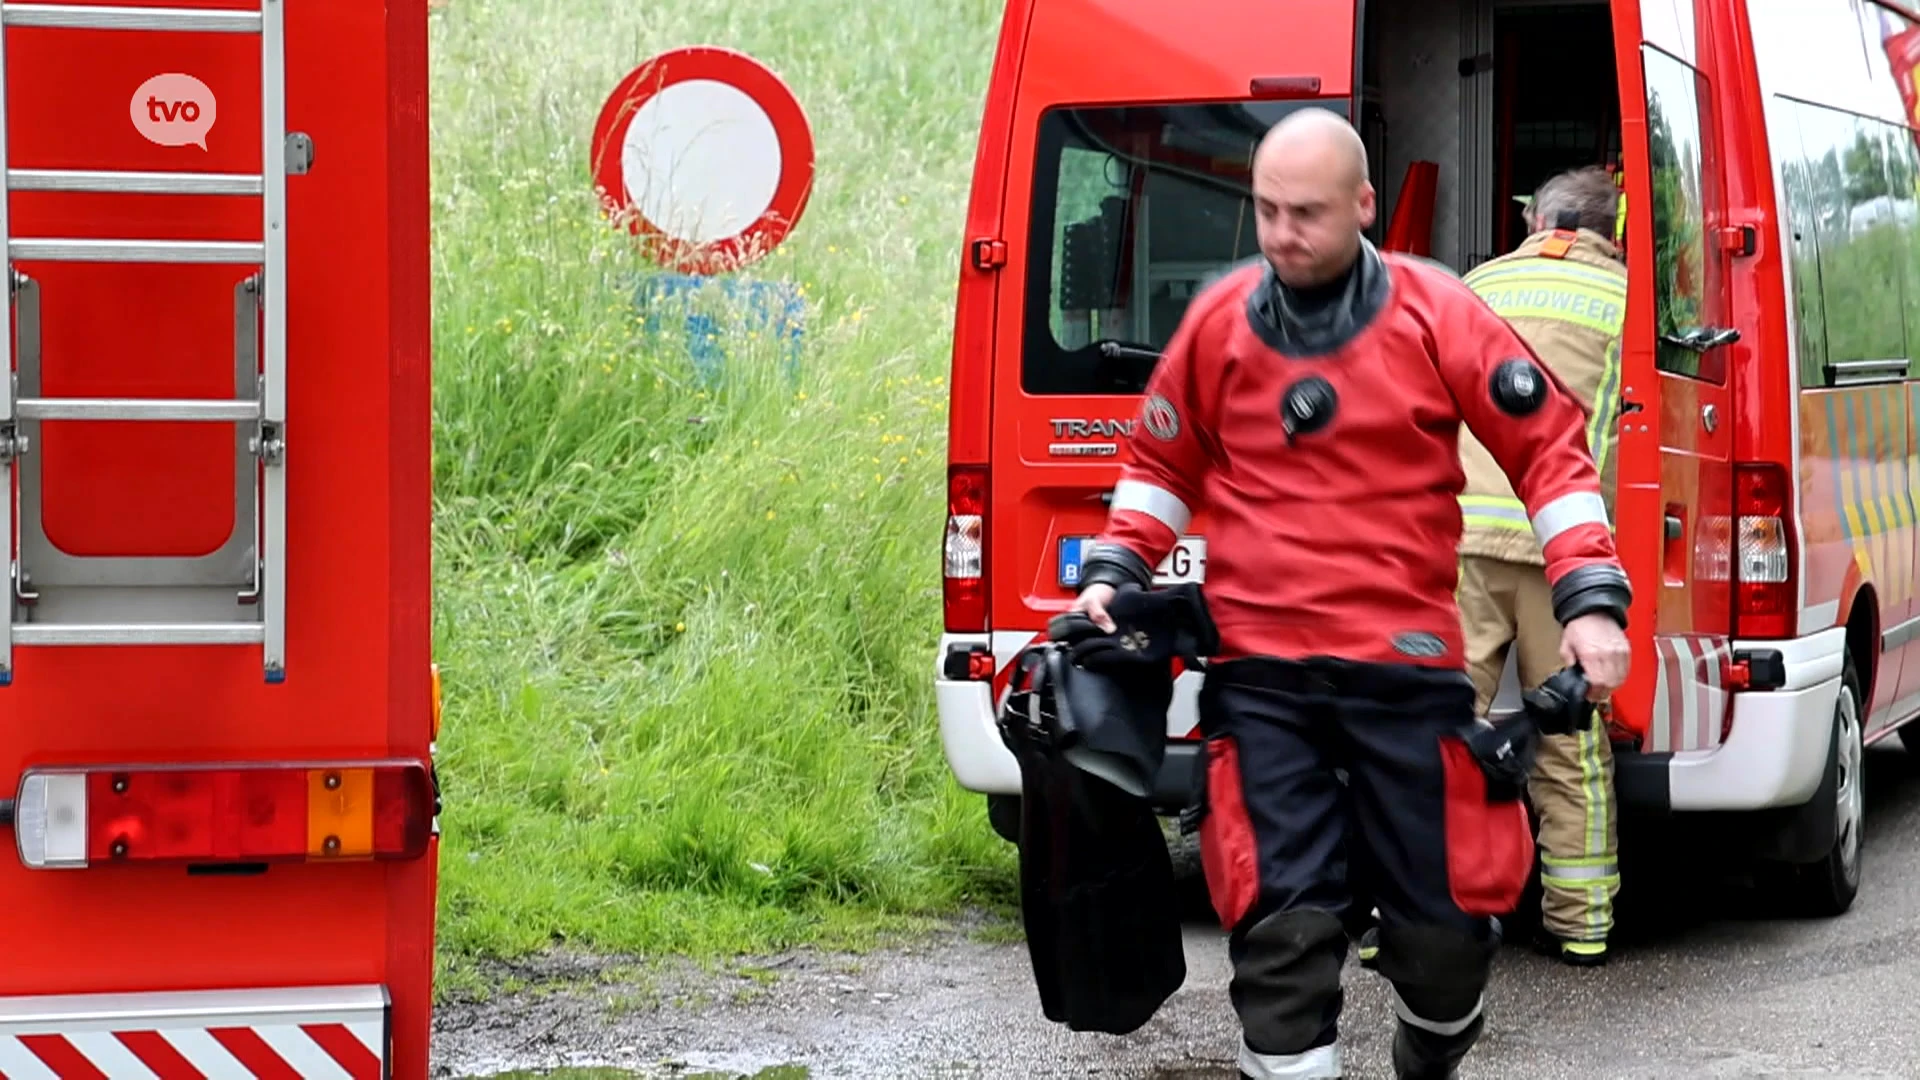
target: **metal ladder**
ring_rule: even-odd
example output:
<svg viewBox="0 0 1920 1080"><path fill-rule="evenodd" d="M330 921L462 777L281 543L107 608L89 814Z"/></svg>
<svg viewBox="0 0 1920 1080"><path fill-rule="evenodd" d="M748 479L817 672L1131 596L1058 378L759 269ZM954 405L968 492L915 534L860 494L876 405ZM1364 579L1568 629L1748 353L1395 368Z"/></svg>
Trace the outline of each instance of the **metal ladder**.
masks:
<svg viewBox="0 0 1920 1080"><path fill-rule="evenodd" d="M0 35L0 241L5 247L9 298L18 319L18 368L0 392L0 478L19 481L20 545L11 555L10 617L0 622L0 686L12 683L14 646L260 645L266 681L284 680L286 519L284 452L286 320L286 176L306 171L312 143L285 131L284 0L262 0L258 11L145 8L14 2L0 3L0 26L129 31L175 31L258 34L262 40L262 174L11 169L5 123L5 46ZM235 399L41 398L38 283L13 269L15 261L259 265L235 290ZM235 424L235 529L224 547L204 557L77 557L58 550L43 531L39 461L31 452L34 432L43 421L187 421ZM13 236L6 218L9 191L260 196L263 204L263 242L78 239ZM14 368L15 335L0 332L0 372ZM11 536L13 499L0 499L0 537Z"/></svg>

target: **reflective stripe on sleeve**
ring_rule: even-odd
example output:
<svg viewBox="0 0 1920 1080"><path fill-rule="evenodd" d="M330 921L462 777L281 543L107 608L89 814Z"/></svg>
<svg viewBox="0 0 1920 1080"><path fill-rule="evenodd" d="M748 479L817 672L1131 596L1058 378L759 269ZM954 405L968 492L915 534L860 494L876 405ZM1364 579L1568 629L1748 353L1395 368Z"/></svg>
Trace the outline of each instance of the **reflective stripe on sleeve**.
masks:
<svg viewBox="0 0 1920 1080"><path fill-rule="evenodd" d="M1537 539L1543 548L1559 535L1582 525L1595 524L1608 527L1608 519L1604 500L1597 492L1575 492L1560 497L1550 502L1533 515L1532 523Z"/></svg>
<svg viewBox="0 0 1920 1080"><path fill-rule="evenodd" d="M1336 1080L1344 1075L1338 1044L1315 1048L1298 1054L1282 1055L1257 1053L1243 1042L1238 1063L1241 1071L1258 1080Z"/></svg>
<svg viewBox="0 0 1920 1080"><path fill-rule="evenodd" d="M1478 526L1520 532L1530 532L1533 527L1524 505L1519 499L1499 496L1460 495L1458 500L1463 516L1463 524L1469 527Z"/></svg>
<svg viewBox="0 0 1920 1080"><path fill-rule="evenodd" d="M1163 488L1139 480L1120 480L1114 490L1110 510L1114 513L1129 511L1144 513L1165 525L1177 535L1185 529L1191 518L1189 508L1178 496Z"/></svg>

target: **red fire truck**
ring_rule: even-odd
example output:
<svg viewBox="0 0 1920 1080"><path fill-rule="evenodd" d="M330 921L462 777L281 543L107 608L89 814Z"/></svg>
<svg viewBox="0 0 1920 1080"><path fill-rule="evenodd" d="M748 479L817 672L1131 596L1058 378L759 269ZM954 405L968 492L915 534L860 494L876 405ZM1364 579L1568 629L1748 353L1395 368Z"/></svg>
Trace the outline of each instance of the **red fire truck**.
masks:
<svg viewBox="0 0 1920 1080"><path fill-rule="evenodd" d="M1618 163L1624 170L1628 291L1619 371L1617 539L1635 586L1633 675L1616 699L1617 787L1625 810L1707 829L1769 870L1809 912L1844 912L1861 885L1862 751L1920 715L1920 365L1920 156L1915 88L1920 11L1876 0L1301 0L1200 0L1165 10L1112 0L1010 0L995 60L967 217L953 348L944 633L935 672L942 746L959 784L989 796L990 818L1006 834L1019 776L992 723L1009 662L1073 596L1081 542L1100 529L1148 374L1194 293L1225 266L1257 255L1248 177L1252 147L1276 118L1309 104L1346 114L1366 139L1382 209L1372 238L1413 237L1405 246L1464 272L1521 240L1518 198L1564 167ZM1184 674L1168 721L1169 759L1159 798L1168 810L1185 801L1192 754L1194 674ZM1160 578L1203 581L1207 550L1204 506Z"/></svg>
<svg viewBox="0 0 1920 1080"><path fill-rule="evenodd" d="M14 852L0 861L0 1074L11 1080L96 1077L426 1077L436 889L438 680L430 665L429 257L425 0L119 0L119 4L1 2L0 242L6 253L11 332L0 335L0 464L11 492L0 504L10 571L0 647L0 808Z"/></svg>

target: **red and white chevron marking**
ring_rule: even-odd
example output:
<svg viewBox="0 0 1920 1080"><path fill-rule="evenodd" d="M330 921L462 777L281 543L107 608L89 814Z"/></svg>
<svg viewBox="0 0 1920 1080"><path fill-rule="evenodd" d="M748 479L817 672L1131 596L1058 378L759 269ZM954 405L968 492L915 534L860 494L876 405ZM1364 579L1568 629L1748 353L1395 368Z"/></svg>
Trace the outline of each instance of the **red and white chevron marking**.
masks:
<svg viewBox="0 0 1920 1080"><path fill-rule="evenodd" d="M0 1080L266 1080L381 1080L384 1030L379 1020L346 1023L264 1024L241 1027L186 1027L120 1031L68 1031L34 1034L0 1035Z"/></svg>
<svg viewBox="0 0 1920 1080"><path fill-rule="evenodd" d="M1657 677L1647 749L1653 752L1712 749L1720 744L1731 696L1726 689L1727 666L1731 661L1731 641L1723 636L1683 635L1656 635Z"/></svg>

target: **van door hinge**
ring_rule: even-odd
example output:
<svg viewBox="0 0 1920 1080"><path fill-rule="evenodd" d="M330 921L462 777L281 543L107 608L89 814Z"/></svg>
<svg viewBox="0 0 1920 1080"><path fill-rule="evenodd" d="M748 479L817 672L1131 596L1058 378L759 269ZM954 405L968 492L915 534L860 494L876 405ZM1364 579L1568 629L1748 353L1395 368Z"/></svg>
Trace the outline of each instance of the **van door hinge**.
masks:
<svg viewBox="0 0 1920 1080"><path fill-rule="evenodd" d="M1005 241L995 238L975 238L970 242L971 262L975 268L984 271L994 269L1005 265L1007 258L1007 246Z"/></svg>
<svg viewBox="0 0 1920 1080"><path fill-rule="evenodd" d="M304 132L292 132L286 136L286 171L288 175L306 175L313 165L315 148L312 138Z"/></svg>
<svg viewBox="0 0 1920 1080"><path fill-rule="evenodd" d="M1745 224L1725 227L1719 230L1722 250L1737 256L1745 257L1754 255L1757 250L1757 231L1754 225Z"/></svg>

